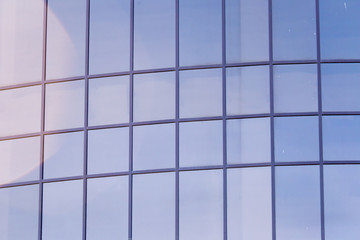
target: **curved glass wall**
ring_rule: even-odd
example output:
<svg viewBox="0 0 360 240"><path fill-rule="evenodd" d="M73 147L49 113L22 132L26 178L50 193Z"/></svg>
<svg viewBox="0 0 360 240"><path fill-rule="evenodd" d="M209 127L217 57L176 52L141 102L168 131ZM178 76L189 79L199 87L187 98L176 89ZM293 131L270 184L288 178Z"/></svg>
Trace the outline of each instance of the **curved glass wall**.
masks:
<svg viewBox="0 0 360 240"><path fill-rule="evenodd" d="M359 238L360 168L360 3L356 0L114 0L0 0L0 240L55 240L59 239L156 240L258 240L354 240Z"/></svg>

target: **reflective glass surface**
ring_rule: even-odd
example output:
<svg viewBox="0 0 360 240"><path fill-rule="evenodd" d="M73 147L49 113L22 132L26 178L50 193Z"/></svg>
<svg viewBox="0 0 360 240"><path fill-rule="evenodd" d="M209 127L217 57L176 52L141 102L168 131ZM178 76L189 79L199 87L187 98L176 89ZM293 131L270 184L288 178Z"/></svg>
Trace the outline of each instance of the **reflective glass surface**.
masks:
<svg viewBox="0 0 360 240"><path fill-rule="evenodd" d="M226 104L227 102L226 110L228 115L254 114L261 113L269 113L270 109L270 91L269 68L266 66L253 66L251 67L227 68L226 75Z"/></svg>
<svg viewBox="0 0 360 240"><path fill-rule="evenodd" d="M316 47L316 21L315 0L273 0L272 3L273 43L273 48L274 60L299 60L316 59L317 54Z"/></svg>
<svg viewBox="0 0 360 240"><path fill-rule="evenodd" d="M89 125L100 125L121 123L125 123L129 121L129 76L118 76L116 77L112 77L95 79L91 79L89 82Z"/></svg>
<svg viewBox="0 0 360 240"><path fill-rule="evenodd" d="M64 0L60 1L56 0L48 0L47 27L46 78L49 79L56 79L84 75L85 71L85 61L86 17L86 0Z"/></svg>
<svg viewBox="0 0 360 240"><path fill-rule="evenodd" d="M84 80L74 81L60 83L48 84L46 86L45 93L45 130L53 130L71 128L82 127L84 123L85 93L84 84L85 86Z"/></svg>
<svg viewBox="0 0 360 240"><path fill-rule="evenodd" d="M223 214L223 205L222 170L207 170L205 171L188 171L180 173L180 179L179 212L180 216L179 221L180 240L196 240L200 239L217 240L222 239L223 233L223 226L222 222Z"/></svg>
<svg viewBox="0 0 360 240"><path fill-rule="evenodd" d="M158 173L156 174L142 174L134 176L133 205L133 240L146 240L150 239L167 240L175 239L175 173Z"/></svg>
<svg viewBox="0 0 360 240"><path fill-rule="evenodd" d="M134 3L134 17L135 15L134 24L134 69L149 69L170 67L174 67L175 63L175 15L175 0L159 0L155 1L141 0L136 0Z"/></svg>
<svg viewBox="0 0 360 240"><path fill-rule="evenodd" d="M287 112L314 112L318 110L318 101L317 88L318 84L317 79L317 69L316 65L308 64L284 65L274 67L274 105L275 111L280 113Z"/></svg>
<svg viewBox="0 0 360 240"><path fill-rule="evenodd" d="M205 70L180 71L180 85L179 89L180 93L180 118L198 117L213 116L218 116L222 114L222 74L221 69L209 69Z"/></svg>
<svg viewBox="0 0 360 240"><path fill-rule="evenodd" d="M222 132L222 121L202 121L198 122L181 123L180 126L179 154L180 162L180 167L201 166L214 165L218 165L222 164L223 160Z"/></svg>
<svg viewBox="0 0 360 240"><path fill-rule="evenodd" d="M90 0L90 31L89 68L90 74L106 73L128 71L130 62L129 60L130 54L130 1L126 0Z"/></svg>
<svg viewBox="0 0 360 240"><path fill-rule="evenodd" d="M276 235L278 240L286 240L290 239L295 240L301 240L305 239L312 240L321 240L320 221L320 179L319 175L320 171L318 166L289 166L287 167L277 167L275 179L276 183L275 189L276 193Z"/></svg>
<svg viewBox="0 0 360 240"><path fill-rule="evenodd" d="M128 171L129 167L129 132L128 128L113 128L107 129L93 130L88 132L88 164L87 169L89 174L105 173L112 172Z"/></svg>
<svg viewBox="0 0 360 240"><path fill-rule="evenodd" d="M166 119L173 119L175 116L175 72L165 72L163 73L141 74L134 76L134 121L146 121Z"/></svg>
<svg viewBox="0 0 360 240"><path fill-rule="evenodd" d="M268 0L228 0L225 2L226 6L226 58L227 63L245 62L264 61L268 60L269 54L269 41L268 4Z"/></svg>
<svg viewBox="0 0 360 240"><path fill-rule="evenodd" d="M227 162L231 164L245 163L249 163L270 162L271 158L270 131L270 118L254 118L252 119L245 119L227 120Z"/></svg>
<svg viewBox="0 0 360 240"><path fill-rule="evenodd" d="M221 25L222 23L222 0L179 0L179 29L180 65L183 66L200 65L217 64L221 63L222 57L222 35L221 37L222 29Z"/></svg>
<svg viewBox="0 0 360 240"><path fill-rule="evenodd" d="M43 24L44 0L34 0L30 1L26 0L0 0L0 47L0 86L16 84L35 81L40 81L42 77Z"/></svg>
<svg viewBox="0 0 360 240"><path fill-rule="evenodd" d="M155 125L141 126L137 126L133 128L133 166L134 170L154 169L165 168L173 168L175 165L175 124L157 124Z"/></svg>
<svg viewBox="0 0 360 240"><path fill-rule="evenodd" d="M227 175L227 202L228 240L247 239L255 239L272 240L272 224L271 187L271 173L270 168L243 168L239 169L229 169Z"/></svg>
<svg viewBox="0 0 360 240"><path fill-rule="evenodd" d="M116 177L96 178L88 180L87 205L87 226L86 239L91 240L105 239L108 240L128 240L128 176L118 176Z"/></svg>
<svg viewBox="0 0 360 240"><path fill-rule="evenodd" d="M0 136L6 136L22 134L28 133L39 132L41 124L41 86L30 86L32 87L27 87L0 91Z"/></svg>
<svg viewBox="0 0 360 240"><path fill-rule="evenodd" d="M313 117L279 117L275 118L274 124L275 146L275 160L279 162L287 162L310 161L319 161L319 132L318 128L319 122L318 117L311 116Z"/></svg>

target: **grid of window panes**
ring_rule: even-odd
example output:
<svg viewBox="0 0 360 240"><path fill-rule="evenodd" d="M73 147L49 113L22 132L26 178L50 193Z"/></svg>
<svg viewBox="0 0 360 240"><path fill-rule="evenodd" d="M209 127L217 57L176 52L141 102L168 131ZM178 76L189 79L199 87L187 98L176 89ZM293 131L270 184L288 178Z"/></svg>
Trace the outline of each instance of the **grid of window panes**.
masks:
<svg viewBox="0 0 360 240"><path fill-rule="evenodd" d="M360 234L360 83L360 2L355 0L33 0L0 0L0 240L53 240L60 239L75 240L122 239L193 240L197 239L218 240L252 239L271 240L356 240Z"/></svg>

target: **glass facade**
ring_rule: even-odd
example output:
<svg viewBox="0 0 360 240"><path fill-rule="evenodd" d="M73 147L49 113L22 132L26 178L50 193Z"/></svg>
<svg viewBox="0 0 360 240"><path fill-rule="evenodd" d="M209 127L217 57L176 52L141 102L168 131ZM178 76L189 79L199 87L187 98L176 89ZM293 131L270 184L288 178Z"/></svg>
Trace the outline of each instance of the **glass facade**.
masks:
<svg viewBox="0 0 360 240"><path fill-rule="evenodd" d="M112 240L196 240L200 239L217 240L354 240L360 237L360 190L360 2L356 0L61 0L0 0L0 240L95 240L99 239Z"/></svg>

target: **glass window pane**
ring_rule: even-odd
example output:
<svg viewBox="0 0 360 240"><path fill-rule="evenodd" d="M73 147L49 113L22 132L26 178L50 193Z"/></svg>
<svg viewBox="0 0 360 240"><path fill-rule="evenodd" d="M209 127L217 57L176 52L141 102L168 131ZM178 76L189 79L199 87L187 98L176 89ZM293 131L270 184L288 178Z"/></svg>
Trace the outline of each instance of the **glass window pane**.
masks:
<svg viewBox="0 0 360 240"><path fill-rule="evenodd" d="M316 21L315 0L273 0L272 3L273 39L273 48L274 60L295 60L316 59L317 55L316 44Z"/></svg>
<svg viewBox="0 0 360 240"><path fill-rule="evenodd" d="M133 129L133 139L134 143L133 148L133 166L134 170L140 170L166 168L171 168L175 167L175 124L154 124L156 125L136 126Z"/></svg>
<svg viewBox="0 0 360 240"><path fill-rule="evenodd" d="M269 70L268 66L254 66L252 67L227 68L226 73L226 88L227 100L226 98L227 105L226 109L227 111L227 115L256 114L261 113L270 113L270 90L269 86L270 82L269 77Z"/></svg>
<svg viewBox="0 0 360 240"><path fill-rule="evenodd" d="M90 31L89 68L90 74L107 73L125 71L129 71L130 55L130 0L90 0Z"/></svg>
<svg viewBox="0 0 360 240"><path fill-rule="evenodd" d="M324 116L323 119L323 142L324 160L360 160L360 116Z"/></svg>
<svg viewBox="0 0 360 240"><path fill-rule="evenodd" d="M118 176L116 177L111 177L90 179L88 180L87 213L87 235L86 239L91 240L97 240L101 239L112 240L128 240L128 176Z"/></svg>
<svg viewBox="0 0 360 240"><path fill-rule="evenodd" d="M271 186L271 173L270 168L245 168L241 169L229 169L227 177L227 207L228 240L248 239L271 240L272 238L272 221Z"/></svg>
<svg viewBox="0 0 360 240"><path fill-rule="evenodd" d="M319 122L318 117L277 117L274 122L275 134L275 155L276 161L281 162L313 161L319 161L319 129L318 131Z"/></svg>
<svg viewBox="0 0 360 240"><path fill-rule="evenodd" d="M360 16L359 12L360 8L360 2L357 0L320 0L320 12L321 56L325 59L356 59L360 58Z"/></svg>
<svg viewBox="0 0 360 240"><path fill-rule="evenodd" d="M283 113L284 112L314 112L318 111L317 76L317 69L316 65L310 64L301 64L299 65L283 65L274 67L274 104L275 112Z"/></svg>
<svg viewBox="0 0 360 240"><path fill-rule="evenodd" d="M269 28L268 17L268 0L228 0L226 3L226 56L228 64L229 63L263 61L268 60L269 54Z"/></svg>
<svg viewBox="0 0 360 240"><path fill-rule="evenodd" d="M201 70L181 71L180 74L180 117L183 118L196 117L217 116L222 115L222 69L209 69L205 70Z"/></svg>
<svg viewBox="0 0 360 240"><path fill-rule="evenodd" d="M185 66L215 64L221 63L222 59L222 0L181 0L179 3L179 29L180 61L180 65Z"/></svg>
<svg viewBox="0 0 360 240"><path fill-rule="evenodd" d="M320 179L319 175L320 171L318 166L291 166L289 167L277 167L275 179L276 188L276 236L278 240L305 240L321 240L320 207Z"/></svg>
<svg viewBox="0 0 360 240"><path fill-rule="evenodd" d="M86 0L64 0L60 1L54 0L48 0L47 27L47 34L46 75L47 79L56 79L84 75L85 67L85 49L86 17Z"/></svg>
<svg viewBox="0 0 360 240"><path fill-rule="evenodd" d="M322 74L322 103L324 111L360 111L360 63L347 63L345 64L322 64L321 72Z"/></svg>
<svg viewBox="0 0 360 240"><path fill-rule="evenodd" d="M0 160L0 184L6 184L16 182L35 180L39 179L40 153L40 137L31 137L29 138L25 138L10 140L6 140L0 141L0 151L1 155Z"/></svg>
<svg viewBox="0 0 360 240"><path fill-rule="evenodd" d="M133 191L133 240L146 240L150 239L163 240L168 240L175 239L175 173L158 173L156 174L143 174L134 176Z"/></svg>
<svg viewBox="0 0 360 240"><path fill-rule="evenodd" d="M74 181L69 181L50 183L45 183L43 193L43 211L42 240L61 240L65 239L70 240L78 240L82 238L82 219L83 215L82 211L83 207L83 180L76 180Z"/></svg>
<svg viewBox="0 0 360 240"><path fill-rule="evenodd" d="M134 24L134 69L149 69L170 67L174 67L175 63L175 0L159 0L155 1L141 0L134 1L134 13L135 17Z"/></svg>
<svg viewBox="0 0 360 240"><path fill-rule="evenodd" d="M134 121L146 121L168 119L175 119L175 72L165 72L163 73L140 74L134 76Z"/></svg>
<svg viewBox="0 0 360 240"><path fill-rule="evenodd" d="M179 199L180 217L179 222L180 240L196 240L200 239L215 240L223 239L223 197L222 170L206 170L204 171L190 171L180 172L180 194Z"/></svg>
<svg viewBox="0 0 360 240"><path fill-rule="evenodd" d="M104 173L125 171L129 170L129 128L112 128L110 129L92 130L88 132L88 173L91 174Z"/></svg>
<svg viewBox="0 0 360 240"><path fill-rule="evenodd" d="M63 177L78 176L83 174L84 150L84 132L73 132L71 133L56 134L50 135L46 135L44 141L44 178L56 178Z"/></svg>
<svg viewBox="0 0 360 240"><path fill-rule="evenodd" d="M84 80L74 81L60 83L50 84L46 84L45 107L45 126L46 130L52 130L72 128L81 127L84 125L85 91L84 86Z"/></svg>
<svg viewBox="0 0 360 240"><path fill-rule="evenodd" d="M125 123L129 121L129 76L119 76L117 77L112 77L95 79L91 79L89 82L89 125L100 125L121 123Z"/></svg>
<svg viewBox="0 0 360 240"><path fill-rule="evenodd" d="M231 164L247 163L270 162L271 158L271 150L270 143L271 139L270 134L270 118L254 118L250 119L227 120L227 162Z"/></svg>
<svg viewBox="0 0 360 240"><path fill-rule="evenodd" d="M180 140L179 146L180 150L180 166L183 167L199 166L216 165L221 165L223 162L223 149L222 126L222 121L200 121L198 122L180 123Z"/></svg>
<svg viewBox="0 0 360 240"><path fill-rule="evenodd" d="M29 133L39 132L41 124L41 86L33 86L31 87L19 88L15 89L5 90L0 91L0 136L5 136Z"/></svg>
<svg viewBox="0 0 360 240"><path fill-rule="evenodd" d="M0 86L16 84L35 81L40 81L42 77L42 54L43 32L43 22L44 0L34 0L30 1L26 0L13 0L9 1L0 1L0 22L2 23L0 27L0 50L1 54L0 59Z"/></svg>
<svg viewBox="0 0 360 240"><path fill-rule="evenodd" d="M39 200L38 185L30 185L28 186L6 188L0 189L0 225L1 239L6 240L17 240L21 239L32 240L38 240L38 228Z"/></svg>
<svg viewBox="0 0 360 240"><path fill-rule="evenodd" d="M360 185L360 166L356 165L347 165L343 166L339 165L331 165L327 166L324 166L324 196L325 200L324 204L325 210L325 234L327 240L336 240L340 239L353 240L357 240L360 233L360 210L359 206L360 202L360 190L358 186Z"/></svg>

